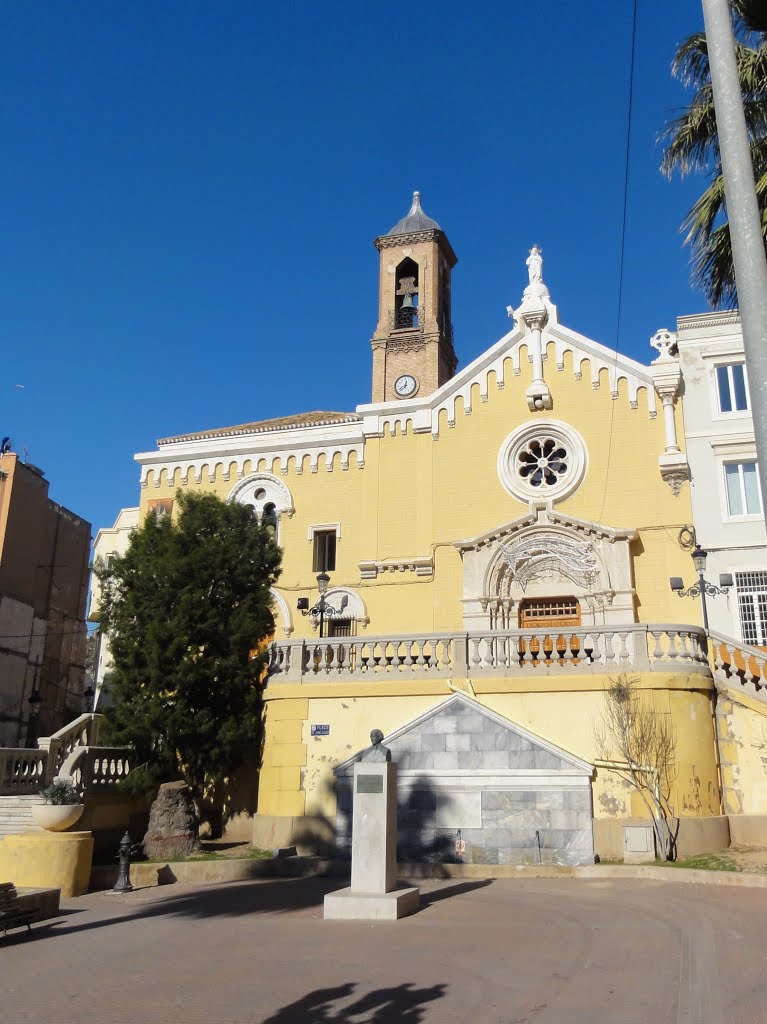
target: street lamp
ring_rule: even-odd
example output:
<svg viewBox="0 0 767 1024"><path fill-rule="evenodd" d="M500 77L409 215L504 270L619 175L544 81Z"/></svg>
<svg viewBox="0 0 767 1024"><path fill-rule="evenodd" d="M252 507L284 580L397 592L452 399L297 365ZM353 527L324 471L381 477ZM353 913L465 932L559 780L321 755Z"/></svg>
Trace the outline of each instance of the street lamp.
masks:
<svg viewBox="0 0 767 1024"><path fill-rule="evenodd" d="M706 600L706 596L713 597L719 595L726 594L733 585L732 575L728 573L720 574L718 587L706 580L704 576L708 552L697 543L691 555L698 577L698 581L685 590L682 577L671 577L669 582L672 590L680 597L701 597L704 628L708 631L709 627Z"/></svg>
<svg viewBox="0 0 767 1024"><path fill-rule="evenodd" d="M320 597L314 606L309 608L309 598L299 598L297 606L304 616L310 615L319 619L319 639L324 638L324 622L326 618L331 618L342 615L348 598L345 594L342 598L341 608L335 608L326 599L330 581L330 576L322 570L316 578Z"/></svg>
<svg viewBox="0 0 767 1024"><path fill-rule="evenodd" d="M39 689L34 688L27 699L29 707L29 715L27 735L27 747L33 747L36 741L37 721L41 710L42 698Z"/></svg>
<svg viewBox="0 0 767 1024"><path fill-rule="evenodd" d="M93 702L95 695L95 691L90 684L83 692L82 696L84 708L84 713L92 713L93 709Z"/></svg>

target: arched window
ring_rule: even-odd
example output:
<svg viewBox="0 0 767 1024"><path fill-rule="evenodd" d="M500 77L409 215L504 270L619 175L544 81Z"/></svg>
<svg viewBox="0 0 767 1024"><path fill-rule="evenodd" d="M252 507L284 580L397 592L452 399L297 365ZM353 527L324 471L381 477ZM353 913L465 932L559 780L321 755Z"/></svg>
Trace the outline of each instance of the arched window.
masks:
<svg viewBox="0 0 767 1024"><path fill-rule="evenodd" d="M419 290L419 271L418 264L409 257L402 261L396 269L395 278L395 296L394 329L412 329L418 325Z"/></svg>
<svg viewBox="0 0 767 1024"><path fill-rule="evenodd" d="M264 526L271 531L276 539L278 524L278 517L274 502L267 502L263 507L261 521Z"/></svg>

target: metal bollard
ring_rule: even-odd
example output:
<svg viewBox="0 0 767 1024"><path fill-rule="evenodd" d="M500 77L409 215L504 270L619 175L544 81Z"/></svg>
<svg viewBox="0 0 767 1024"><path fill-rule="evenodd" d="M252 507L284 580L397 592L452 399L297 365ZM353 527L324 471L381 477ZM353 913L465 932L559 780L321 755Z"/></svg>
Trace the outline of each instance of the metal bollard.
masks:
<svg viewBox="0 0 767 1024"><path fill-rule="evenodd" d="M120 843L118 856L119 862L119 871L116 883L112 891L116 893L125 893L133 891L133 887L130 880L130 864L132 847L131 838L127 830Z"/></svg>

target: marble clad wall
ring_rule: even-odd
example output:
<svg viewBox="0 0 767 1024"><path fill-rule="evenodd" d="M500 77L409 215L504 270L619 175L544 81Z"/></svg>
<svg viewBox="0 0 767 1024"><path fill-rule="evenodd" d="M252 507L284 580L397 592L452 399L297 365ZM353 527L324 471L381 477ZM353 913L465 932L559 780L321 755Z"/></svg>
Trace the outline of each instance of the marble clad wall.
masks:
<svg viewBox="0 0 767 1024"><path fill-rule="evenodd" d="M398 822L398 861L433 861L493 864L571 864L594 863L591 792L587 774L576 774L571 763L540 743L463 702L452 702L391 741L389 745L399 773ZM338 780L337 844L340 852L349 852L352 816L351 789L345 776Z"/></svg>

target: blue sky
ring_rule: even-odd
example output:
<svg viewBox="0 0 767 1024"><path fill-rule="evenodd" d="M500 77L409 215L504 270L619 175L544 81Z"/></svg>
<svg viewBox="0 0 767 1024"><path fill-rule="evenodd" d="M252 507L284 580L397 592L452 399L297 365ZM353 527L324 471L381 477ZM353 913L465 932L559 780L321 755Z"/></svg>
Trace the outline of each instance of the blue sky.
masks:
<svg viewBox="0 0 767 1024"><path fill-rule="evenodd" d="M421 189L425 211L442 225L460 259L454 274L454 324L460 365L468 363L509 329L505 306L518 304L526 278L524 259L534 241L544 249L544 275L563 323L606 344L615 344L631 21L631 0L608 3L439 2L371 4L338 2L75 2L7 0L0 9L0 172L2 263L0 274L0 429L49 476L52 496L98 526L111 525L120 507L139 503L136 452L150 449L157 437L313 409L346 410L370 399L370 339L376 320L377 254L371 242L408 210L412 189ZM699 0L640 0L621 350L648 362L650 334L706 306L692 290L678 226L701 184L661 178L656 134L686 96L668 72L675 45L703 24Z"/></svg>

